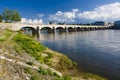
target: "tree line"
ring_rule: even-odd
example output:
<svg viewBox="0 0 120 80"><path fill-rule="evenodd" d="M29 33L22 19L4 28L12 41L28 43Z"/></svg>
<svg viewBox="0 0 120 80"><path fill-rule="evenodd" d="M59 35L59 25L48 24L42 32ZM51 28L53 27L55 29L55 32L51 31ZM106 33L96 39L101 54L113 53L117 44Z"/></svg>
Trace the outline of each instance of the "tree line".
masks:
<svg viewBox="0 0 120 80"><path fill-rule="evenodd" d="M18 11L15 10L5 9L4 10L1 14L0 12L0 22L4 22L8 23L17 22L21 21L21 17Z"/></svg>

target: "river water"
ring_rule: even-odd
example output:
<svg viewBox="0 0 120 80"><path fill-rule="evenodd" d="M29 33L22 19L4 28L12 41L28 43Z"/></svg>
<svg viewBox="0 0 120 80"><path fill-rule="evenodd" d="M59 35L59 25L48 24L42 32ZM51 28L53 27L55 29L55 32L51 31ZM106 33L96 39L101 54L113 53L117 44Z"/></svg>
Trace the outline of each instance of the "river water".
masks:
<svg viewBox="0 0 120 80"><path fill-rule="evenodd" d="M81 71L93 73L107 78L110 80L120 80L120 30L99 30L95 31L86 31L76 32L64 33L60 33L52 34L54 33L48 34L40 34L40 42L51 49L62 53L66 55L74 61L77 62L79 67Z"/></svg>

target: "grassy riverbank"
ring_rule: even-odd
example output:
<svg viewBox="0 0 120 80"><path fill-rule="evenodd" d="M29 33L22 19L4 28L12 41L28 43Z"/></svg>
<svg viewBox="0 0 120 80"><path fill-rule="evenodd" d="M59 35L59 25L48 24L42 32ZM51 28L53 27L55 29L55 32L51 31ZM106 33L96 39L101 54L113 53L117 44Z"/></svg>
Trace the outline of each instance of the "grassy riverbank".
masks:
<svg viewBox="0 0 120 80"><path fill-rule="evenodd" d="M15 80L17 79L24 80L61 80L98 80L107 80L103 78L89 73L81 73L77 68L76 63L72 61L66 56L62 54L55 51L53 51L49 49L43 45L33 39L32 38L22 34L18 32L14 32L7 30L0 30L0 56L2 56L1 59L4 60L4 63L1 64L6 67L2 67L6 70L5 71L0 73L0 76L2 80L9 80L7 79L13 80L11 79Z"/></svg>

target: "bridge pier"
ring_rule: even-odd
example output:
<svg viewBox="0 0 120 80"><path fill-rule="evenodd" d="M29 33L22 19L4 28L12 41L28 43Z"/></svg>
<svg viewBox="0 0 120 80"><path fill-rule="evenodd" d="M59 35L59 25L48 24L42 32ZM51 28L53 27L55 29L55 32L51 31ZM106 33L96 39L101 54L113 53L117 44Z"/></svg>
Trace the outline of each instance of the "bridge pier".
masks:
<svg viewBox="0 0 120 80"><path fill-rule="evenodd" d="M36 30L36 34L39 39L40 36L40 30L38 26L37 26Z"/></svg>
<svg viewBox="0 0 120 80"><path fill-rule="evenodd" d="M65 32L68 33L68 29L69 28L65 27Z"/></svg>
<svg viewBox="0 0 120 80"><path fill-rule="evenodd" d="M53 33L57 34L56 33L56 29L57 28L53 27Z"/></svg>
<svg viewBox="0 0 120 80"><path fill-rule="evenodd" d="M75 26L74 28L74 32L78 31L77 30Z"/></svg>

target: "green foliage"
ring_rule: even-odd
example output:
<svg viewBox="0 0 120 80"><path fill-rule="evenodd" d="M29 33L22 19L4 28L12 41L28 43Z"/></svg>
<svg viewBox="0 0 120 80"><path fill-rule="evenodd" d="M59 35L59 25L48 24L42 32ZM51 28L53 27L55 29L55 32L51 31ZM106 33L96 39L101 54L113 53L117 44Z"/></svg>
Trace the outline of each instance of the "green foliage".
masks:
<svg viewBox="0 0 120 80"><path fill-rule="evenodd" d="M71 68L75 65L73 63L67 56L63 55L60 57L62 57L60 61L61 65L63 68L63 69L66 68Z"/></svg>
<svg viewBox="0 0 120 80"><path fill-rule="evenodd" d="M8 9L4 9L3 14L3 20L5 20L5 22L11 22L12 15L12 11Z"/></svg>
<svg viewBox="0 0 120 80"><path fill-rule="evenodd" d="M15 22L21 21L21 17L17 11L15 9L12 14L12 19L11 20Z"/></svg>
<svg viewBox="0 0 120 80"><path fill-rule="evenodd" d="M107 79L93 74L89 73L81 73L81 76L85 79L89 79L92 78L90 79L102 80L107 80Z"/></svg>
<svg viewBox="0 0 120 80"><path fill-rule="evenodd" d="M40 80L38 76L36 75L32 75L30 79L31 80Z"/></svg>
<svg viewBox="0 0 120 80"><path fill-rule="evenodd" d="M41 67L40 66L38 72L43 75L47 75L59 77L55 72L53 72L49 69L45 69Z"/></svg>
<svg viewBox="0 0 120 80"><path fill-rule="evenodd" d="M47 51L48 57L49 59L53 57L53 54L52 53L48 53Z"/></svg>
<svg viewBox="0 0 120 80"><path fill-rule="evenodd" d="M20 45L14 45L13 48L16 52L18 54L22 54L23 52L22 48L20 47L18 46Z"/></svg>
<svg viewBox="0 0 120 80"><path fill-rule="evenodd" d="M32 75L31 76L30 80L40 80L40 77L36 74L32 74L35 72L30 68L25 68L25 73Z"/></svg>
<svg viewBox="0 0 120 80"><path fill-rule="evenodd" d="M33 73L32 72L30 68L25 68L25 73L29 74Z"/></svg>
<svg viewBox="0 0 120 80"><path fill-rule="evenodd" d="M22 47L23 50L26 50L24 51L30 54L35 57L35 56L39 56L39 54L38 53L43 51L44 49L45 51L45 47L41 44L39 42L35 41L32 39L26 36L21 34L17 34L14 38L13 40L21 47Z"/></svg>
<svg viewBox="0 0 120 80"><path fill-rule="evenodd" d="M5 22L16 22L21 21L21 16L20 15L16 10L4 9L3 14L3 20L5 20Z"/></svg>
<svg viewBox="0 0 120 80"><path fill-rule="evenodd" d="M0 22L2 22L2 15L0 15Z"/></svg>
<svg viewBox="0 0 120 80"><path fill-rule="evenodd" d="M46 49L43 45L29 37L19 33L20 34L18 34L13 38L13 42L14 40L18 45L20 47L18 50L16 46L15 50L16 48L16 51L20 52L19 51L20 48L26 52L27 53L34 57L34 58L42 63L47 63L52 55L48 55L49 57L44 57L40 55L44 52L45 48Z"/></svg>
<svg viewBox="0 0 120 80"><path fill-rule="evenodd" d="M13 32L8 30L7 29L4 33L0 34L0 42L3 42L7 40L10 36L10 34L11 36Z"/></svg>
<svg viewBox="0 0 120 80"><path fill-rule="evenodd" d="M63 76L62 78L58 77L54 80L71 80L73 79L69 76Z"/></svg>
<svg viewBox="0 0 120 80"><path fill-rule="evenodd" d="M43 75L47 75L48 74L47 70L41 67L40 66L38 72Z"/></svg>

